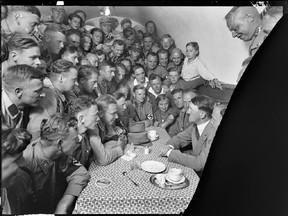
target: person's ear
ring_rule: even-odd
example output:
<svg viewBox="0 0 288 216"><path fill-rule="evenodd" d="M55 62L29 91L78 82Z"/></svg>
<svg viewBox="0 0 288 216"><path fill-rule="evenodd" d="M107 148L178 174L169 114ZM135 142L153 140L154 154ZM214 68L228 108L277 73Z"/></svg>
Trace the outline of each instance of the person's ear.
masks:
<svg viewBox="0 0 288 216"><path fill-rule="evenodd" d="M20 20L22 17L22 13L17 12L16 14L15 12L15 20L18 26L19 24L20 26Z"/></svg>
<svg viewBox="0 0 288 216"><path fill-rule="evenodd" d="M104 112L101 110L99 110L98 113L99 117L102 118L104 117Z"/></svg>
<svg viewBox="0 0 288 216"><path fill-rule="evenodd" d="M62 83L63 81L63 76L61 74L59 77L59 82Z"/></svg>
<svg viewBox="0 0 288 216"><path fill-rule="evenodd" d="M207 115L205 111L201 110L199 110L200 118L202 119L206 118L206 114Z"/></svg>
<svg viewBox="0 0 288 216"><path fill-rule="evenodd" d="M81 114L78 119L80 120L78 121L82 124L84 124L84 119L85 117Z"/></svg>
<svg viewBox="0 0 288 216"><path fill-rule="evenodd" d="M85 83L86 79L85 81L85 78L81 77L83 78L80 78L79 82L82 84Z"/></svg>
<svg viewBox="0 0 288 216"><path fill-rule="evenodd" d="M21 88L16 88L15 90L15 94L18 99L20 99L22 97L23 93L23 89Z"/></svg>
<svg viewBox="0 0 288 216"><path fill-rule="evenodd" d="M18 57L18 52L16 51L11 51L10 54L9 54L13 62L17 63Z"/></svg>
<svg viewBox="0 0 288 216"><path fill-rule="evenodd" d="M62 151L62 145L63 141L59 139L57 142L58 148L58 150Z"/></svg>

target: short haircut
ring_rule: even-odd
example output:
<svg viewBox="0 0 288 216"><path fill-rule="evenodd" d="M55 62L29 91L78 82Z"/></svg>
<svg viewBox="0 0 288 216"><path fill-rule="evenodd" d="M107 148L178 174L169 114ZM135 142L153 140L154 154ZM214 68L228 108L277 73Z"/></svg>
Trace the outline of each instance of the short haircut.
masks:
<svg viewBox="0 0 288 216"><path fill-rule="evenodd" d="M173 90L172 90L171 94L173 95L178 93L182 93L183 95L183 89L182 88L178 88Z"/></svg>
<svg viewBox="0 0 288 216"><path fill-rule="evenodd" d="M128 24L132 25L132 23L130 19L126 18L122 20L121 19L120 25L122 26L126 23L130 23Z"/></svg>
<svg viewBox="0 0 288 216"><path fill-rule="evenodd" d="M198 95L198 93L196 89L188 88L190 89L185 89L183 90L183 94L192 93L196 93L194 94Z"/></svg>
<svg viewBox="0 0 288 216"><path fill-rule="evenodd" d="M208 118L210 118L212 117L212 113L213 111L214 105L213 101L208 97L203 95L199 95L191 99L191 102L198 107L198 109L203 111L207 113Z"/></svg>
<svg viewBox="0 0 288 216"><path fill-rule="evenodd" d="M113 47L117 44L119 46L124 46L125 44L123 40L122 40L116 39L118 40L114 40L112 45Z"/></svg>
<svg viewBox="0 0 288 216"><path fill-rule="evenodd" d="M161 77L157 74L152 73L149 77L149 81L152 81L157 79L158 77L160 81L162 81Z"/></svg>
<svg viewBox="0 0 288 216"><path fill-rule="evenodd" d="M61 50L59 54L60 54L60 56L64 54L66 52L70 53L71 54L76 53L74 52L79 52L78 48L74 45L72 44L66 44Z"/></svg>
<svg viewBox="0 0 288 216"><path fill-rule="evenodd" d="M89 80L91 78L92 74L93 73L97 74L99 77L99 74L98 69L92 66L86 65L82 65L79 70L78 73L78 83L82 77L83 78L86 80Z"/></svg>
<svg viewBox="0 0 288 216"><path fill-rule="evenodd" d="M28 65L21 64L19 65L15 65L8 68L6 73L2 80L3 80L3 85L6 90L12 90L17 87L24 87L27 83L27 81L29 81L33 79L38 79L42 81L44 78L44 74L39 69L32 67Z"/></svg>
<svg viewBox="0 0 288 216"><path fill-rule="evenodd" d="M80 23L82 24L83 20L82 19L79 15L74 12L74 13L69 14L67 18L69 20L73 20L71 19L76 18L80 19Z"/></svg>
<svg viewBox="0 0 288 216"><path fill-rule="evenodd" d="M164 38L168 38L172 39L172 36L169 34L165 34L161 36L161 40L166 39Z"/></svg>
<svg viewBox="0 0 288 216"><path fill-rule="evenodd" d="M165 49L161 48L163 49L159 49L157 52L158 58L160 54L167 54L167 57L169 57L169 51Z"/></svg>
<svg viewBox="0 0 288 216"><path fill-rule="evenodd" d="M124 78L125 79L123 79L118 83L116 85L116 90L115 92L124 87L125 88L128 90L128 94L127 99L129 100L131 96L131 89L128 84L129 81L128 80Z"/></svg>
<svg viewBox="0 0 288 216"><path fill-rule="evenodd" d="M145 38L152 37L150 38L154 39L153 35L148 32L145 32L142 37L144 41Z"/></svg>
<svg viewBox="0 0 288 216"><path fill-rule="evenodd" d="M134 85L133 91L135 94L136 90L145 90L145 93L147 89L142 85L136 85L135 87Z"/></svg>
<svg viewBox="0 0 288 216"><path fill-rule="evenodd" d="M101 111L106 112L107 109L110 104L117 104L117 103L116 99L112 96L107 94L105 94L101 96L96 99L96 101L99 111Z"/></svg>
<svg viewBox="0 0 288 216"><path fill-rule="evenodd" d="M198 51L197 57L198 55L199 57L200 52L199 48L199 44L196 42L190 42L186 44L186 49L188 46L192 46L196 51Z"/></svg>
<svg viewBox="0 0 288 216"><path fill-rule="evenodd" d="M260 20L260 15L256 7L252 6L234 6L226 15L225 17L224 17L227 23L227 26L231 26L231 28L234 24L234 15L239 12L237 11L242 11L242 13L247 14L251 14L249 15L255 18L257 18L257 16Z"/></svg>
<svg viewBox="0 0 288 216"><path fill-rule="evenodd" d="M66 31L66 36L67 38L74 34L79 36L81 39L81 32L79 30L75 29L70 29Z"/></svg>
<svg viewBox="0 0 288 216"><path fill-rule="evenodd" d="M108 61L104 61L100 63L99 67L99 71L103 70L107 67L112 67L116 68L115 64L112 62Z"/></svg>
<svg viewBox="0 0 288 216"><path fill-rule="evenodd" d="M169 108L171 107L171 101L169 97L165 94L161 94L157 96L156 101L157 107L160 101L168 100Z"/></svg>
<svg viewBox="0 0 288 216"><path fill-rule="evenodd" d="M132 68L133 74L135 74L135 71L140 68L142 68L144 71L145 74L145 69L143 65L138 63L136 63Z"/></svg>
<svg viewBox="0 0 288 216"><path fill-rule="evenodd" d="M117 92L116 90L113 94L114 98L117 100L118 100L123 97L124 98L126 98L125 94L121 93L123 92Z"/></svg>
<svg viewBox="0 0 288 216"><path fill-rule="evenodd" d="M75 14L79 13L83 13L86 20L86 13L82 10L77 10L73 12Z"/></svg>
<svg viewBox="0 0 288 216"><path fill-rule="evenodd" d="M64 29L59 26L61 25L53 25L55 26L50 26L46 27L44 31L44 35L50 36L51 33L55 33L59 32L65 35L65 31Z"/></svg>
<svg viewBox="0 0 288 216"><path fill-rule="evenodd" d="M172 72L178 72L179 76L181 73L181 68L177 67L173 67L169 68L167 72L169 73Z"/></svg>
<svg viewBox="0 0 288 216"><path fill-rule="evenodd" d="M91 36L92 35L96 32L98 32L102 33L103 36L104 34L104 33L101 28L95 27L96 28L92 28L90 31Z"/></svg>
<svg viewBox="0 0 288 216"><path fill-rule="evenodd" d="M125 70L125 74L127 70L124 64L122 63L116 63L115 66L116 66L116 70L118 70L118 68L120 68L124 70Z"/></svg>
<svg viewBox="0 0 288 216"><path fill-rule="evenodd" d="M133 29L135 28L129 27L128 27L123 30L123 34L124 38L127 38L131 36L132 35L136 36L137 34L135 30Z"/></svg>
<svg viewBox="0 0 288 216"><path fill-rule="evenodd" d="M149 52L147 55L147 59L149 55L150 55L157 58L158 61L158 57L157 53L153 52Z"/></svg>
<svg viewBox="0 0 288 216"><path fill-rule="evenodd" d="M34 47L39 47L38 45L33 39L22 34L14 34L8 41L8 50L9 52L17 50L21 50L28 49Z"/></svg>
<svg viewBox="0 0 288 216"><path fill-rule="evenodd" d="M39 9L35 6L13 6L10 8L11 12L15 12L20 11L29 12L38 16L39 17L41 17L41 14Z"/></svg>
<svg viewBox="0 0 288 216"><path fill-rule="evenodd" d="M75 116L77 114L82 111L89 109L92 105L96 105L96 100L91 97L86 95L82 95L69 101L68 106L68 111L70 114Z"/></svg>
<svg viewBox="0 0 288 216"><path fill-rule="evenodd" d="M69 114L63 113L62 114L58 113L53 115L48 119L43 119L41 123L40 130L40 136L41 140L52 141L57 141L60 139L65 139L70 133L70 128L75 128L73 129L77 130L77 123L78 123L77 119L73 116Z"/></svg>
<svg viewBox="0 0 288 216"><path fill-rule="evenodd" d="M2 149L1 154L3 159L4 158L9 156L13 156L22 152L26 149L27 146L30 142L32 138L32 136L26 129L20 128L16 128L18 129L9 129L5 131L2 131L1 137Z"/></svg>
<svg viewBox="0 0 288 216"><path fill-rule="evenodd" d="M105 55L104 51L102 50L96 50L95 53L97 56Z"/></svg>
<svg viewBox="0 0 288 216"><path fill-rule="evenodd" d="M54 76L55 78L55 75L62 74L62 73L66 73L70 72L71 67L72 68L76 69L76 68L73 64L73 63L63 59L59 59L55 61L51 64L51 74L50 72L49 77L53 79Z"/></svg>

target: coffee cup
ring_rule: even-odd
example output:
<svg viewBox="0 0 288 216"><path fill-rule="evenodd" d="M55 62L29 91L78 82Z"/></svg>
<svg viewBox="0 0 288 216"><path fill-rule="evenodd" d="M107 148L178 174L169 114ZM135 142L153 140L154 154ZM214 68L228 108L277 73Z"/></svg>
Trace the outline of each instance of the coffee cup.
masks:
<svg viewBox="0 0 288 216"><path fill-rule="evenodd" d="M177 168L171 168L168 173L168 176L171 181L177 182L181 180L182 178L182 170Z"/></svg>
<svg viewBox="0 0 288 216"><path fill-rule="evenodd" d="M155 140L157 137L157 132L155 130L151 130L149 131L148 132L148 138L152 139L150 140Z"/></svg>

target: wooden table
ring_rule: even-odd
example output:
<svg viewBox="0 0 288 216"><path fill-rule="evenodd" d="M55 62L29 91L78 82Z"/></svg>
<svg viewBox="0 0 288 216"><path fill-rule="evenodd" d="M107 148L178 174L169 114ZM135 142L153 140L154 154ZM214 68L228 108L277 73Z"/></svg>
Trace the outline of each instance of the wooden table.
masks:
<svg viewBox="0 0 288 216"><path fill-rule="evenodd" d="M120 158L111 164L106 166L98 166L93 163L89 169L91 179L87 186L82 192L77 200L73 213L84 214L170 214L178 214L184 211L188 206L194 194L198 184L199 178L193 169L175 163L169 162L166 157L159 157L159 148L167 142L170 138L166 131L164 129L157 127L151 127L148 129L155 129L158 133L160 138L152 143L149 154L144 154L144 148L140 147L136 157L130 161L126 161ZM150 182L150 178L153 174L140 169L131 170L131 164L137 162L141 163L148 160L153 160L161 162L166 165L165 173L171 168L181 168L184 174L190 182L189 186L185 188L177 190L169 190L157 187ZM98 178L107 178L112 180L112 183L106 187L98 187L95 183ZM139 184L138 188L126 177L122 175L123 171L127 172L129 177Z"/></svg>

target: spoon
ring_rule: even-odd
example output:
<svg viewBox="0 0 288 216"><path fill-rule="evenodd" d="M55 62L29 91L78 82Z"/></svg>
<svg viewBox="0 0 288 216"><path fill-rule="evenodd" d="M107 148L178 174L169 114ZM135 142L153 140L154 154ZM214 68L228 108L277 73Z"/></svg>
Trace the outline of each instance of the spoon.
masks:
<svg viewBox="0 0 288 216"><path fill-rule="evenodd" d="M135 186L140 186L135 182L128 176L127 176L127 172L125 170L122 174L125 176L131 181L132 181Z"/></svg>

